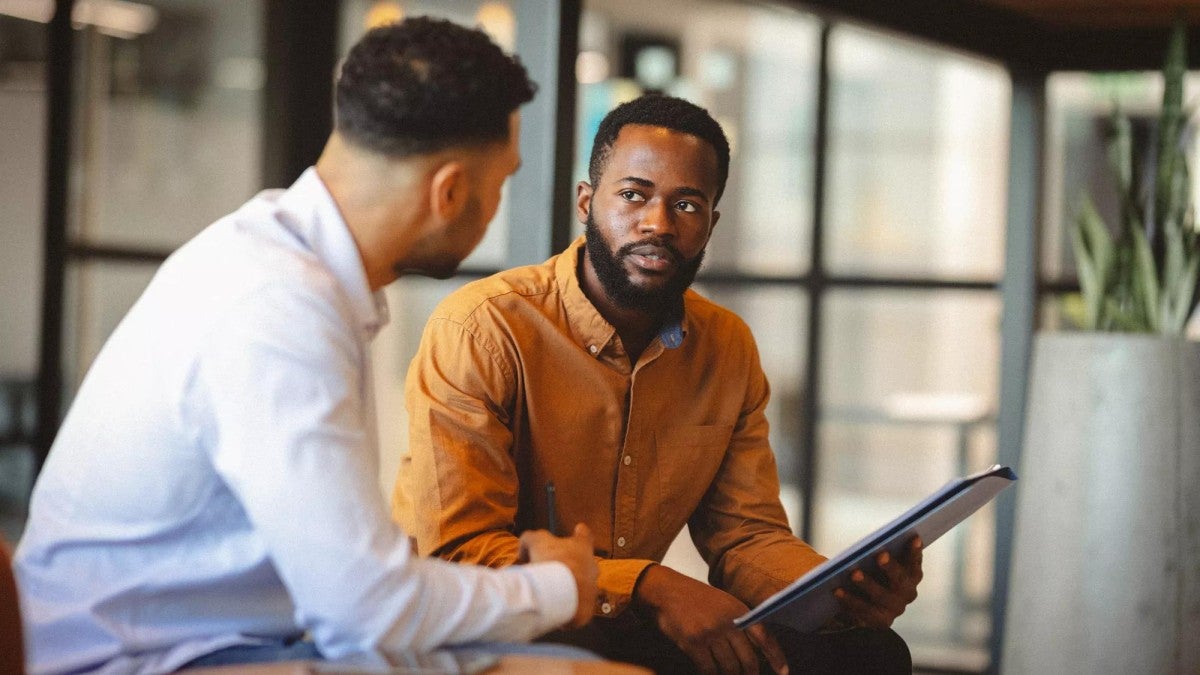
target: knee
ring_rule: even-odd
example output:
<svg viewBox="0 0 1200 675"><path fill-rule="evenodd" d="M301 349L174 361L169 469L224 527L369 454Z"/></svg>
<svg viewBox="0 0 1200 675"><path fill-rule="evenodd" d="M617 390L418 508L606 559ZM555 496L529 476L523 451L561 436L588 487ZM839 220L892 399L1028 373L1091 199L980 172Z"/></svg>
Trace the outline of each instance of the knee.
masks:
<svg viewBox="0 0 1200 675"><path fill-rule="evenodd" d="M864 634L862 652L868 659L868 668L867 672L883 674L897 674L902 673L911 674L913 669L911 654L907 644L901 636L891 629L880 630L861 629L853 632L860 632Z"/></svg>
<svg viewBox="0 0 1200 675"><path fill-rule="evenodd" d="M893 629L879 630L863 628L831 633L801 634L785 629L776 629L776 636L788 657L792 672L817 673L832 675L852 673L856 675L889 675L912 674L912 661L910 651L905 641Z"/></svg>

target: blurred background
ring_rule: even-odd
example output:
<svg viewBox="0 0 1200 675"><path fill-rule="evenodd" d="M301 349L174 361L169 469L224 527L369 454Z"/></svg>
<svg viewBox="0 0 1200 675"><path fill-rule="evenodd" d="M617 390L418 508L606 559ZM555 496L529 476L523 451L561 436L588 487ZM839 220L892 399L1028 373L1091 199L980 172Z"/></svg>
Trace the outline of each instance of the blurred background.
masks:
<svg viewBox="0 0 1200 675"><path fill-rule="evenodd" d="M593 133L608 109L645 91L664 91L707 107L733 141L731 175L698 290L745 317L757 337L772 387L771 435L793 528L827 555L851 544L952 478L1017 458L1029 336L1036 329L1069 329L1080 312L1068 229L1085 190L1108 195L1103 125L1117 102L1133 116L1137 143L1147 143L1162 89L1158 68L1169 18L1194 3L1162 1L1160 14L1131 4L955 0L939 13L914 0L868 10L853 2L745 2L738 0L462 0L416 1L0 0L0 460L0 530L10 542L20 537L30 487L57 422L102 343L173 249L263 188L285 186L314 160L329 129L332 65L368 27L414 15L435 15L482 28L526 63L542 90L524 113L523 169L511 182L487 237L453 280L404 279L388 289L393 321L375 342L382 439L381 491L388 492L407 436L402 382L425 319L438 301L463 283L509 266L542 261L583 230L572 214L573 185L584 178ZM993 668L1011 528L1011 505L1001 499L927 550L921 597L897 623L923 672L984 672ZM703 579L706 573L684 534L668 562ZM1195 102L1200 77L1191 75L1184 101ZM1098 198L1101 213L1116 214L1117 204Z"/></svg>

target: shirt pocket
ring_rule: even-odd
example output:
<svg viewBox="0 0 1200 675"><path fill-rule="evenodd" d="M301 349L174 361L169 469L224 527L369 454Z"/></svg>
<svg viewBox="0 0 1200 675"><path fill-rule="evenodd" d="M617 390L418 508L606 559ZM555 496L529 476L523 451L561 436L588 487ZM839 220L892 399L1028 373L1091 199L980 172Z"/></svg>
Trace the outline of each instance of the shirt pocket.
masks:
<svg viewBox="0 0 1200 675"><path fill-rule="evenodd" d="M661 533L672 536L677 535L701 501L722 463L733 431L733 425L688 425L663 428L655 432L656 470L656 481L658 485L658 522Z"/></svg>

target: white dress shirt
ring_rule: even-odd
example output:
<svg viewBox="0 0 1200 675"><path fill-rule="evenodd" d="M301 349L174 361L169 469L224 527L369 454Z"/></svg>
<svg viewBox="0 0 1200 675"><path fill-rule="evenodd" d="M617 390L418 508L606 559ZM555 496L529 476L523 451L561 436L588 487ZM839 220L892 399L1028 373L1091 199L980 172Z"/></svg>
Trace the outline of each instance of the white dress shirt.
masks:
<svg viewBox="0 0 1200 675"><path fill-rule="evenodd" d="M368 343L387 319L382 294L371 294L354 240L315 170L310 168L288 191L266 191L198 235L169 258L102 349L80 388L34 489L29 520L15 558L32 671L165 672L222 647L308 632L326 657L423 651L451 643L526 640L569 621L578 603L574 579L561 562L492 570L415 557L404 534L391 520L378 486L378 453Z"/></svg>

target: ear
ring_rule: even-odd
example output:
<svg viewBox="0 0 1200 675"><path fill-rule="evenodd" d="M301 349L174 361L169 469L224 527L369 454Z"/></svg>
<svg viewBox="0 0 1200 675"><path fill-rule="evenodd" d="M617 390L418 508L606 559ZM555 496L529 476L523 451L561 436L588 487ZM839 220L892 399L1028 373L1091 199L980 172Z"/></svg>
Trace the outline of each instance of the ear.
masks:
<svg viewBox="0 0 1200 675"><path fill-rule="evenodd" d="M578 222L586 224L590 208L590 205L593 194L593 187L586 181L581 181L577 184L576 207L576 213Z"/></svg>
<svg viewBox="0 0 1200 675"><path fill-rule="evenodd" d="M709 237L715 229L718 222L720 218L721 212L714 210L712 216L712 220L710 224L709 233Z"/></svg>
<svg viewBox="0 0 1200 675"><path fill-rule="evenodd" d="M429 189L430 211L439 222L444 223L456 220L466 205L469 191L467 183L466 170L462 162L458 161L449 161L436 168L430 180Z"/></svg>

